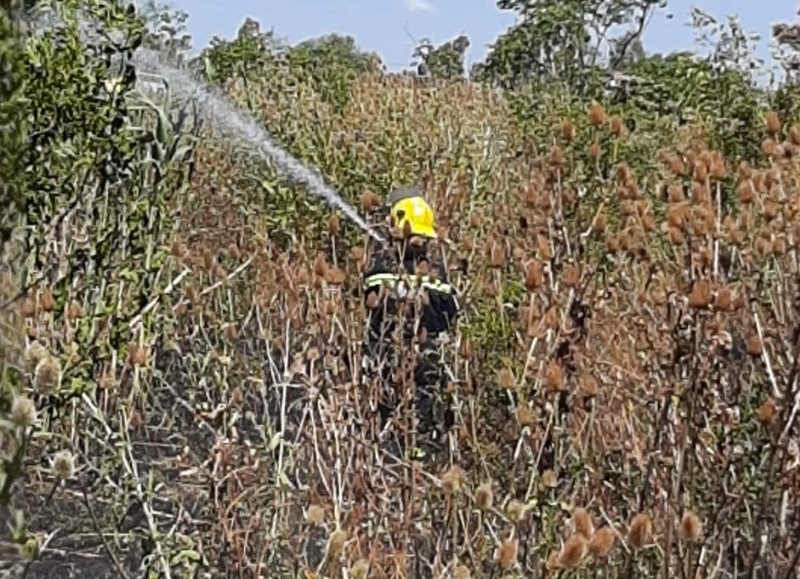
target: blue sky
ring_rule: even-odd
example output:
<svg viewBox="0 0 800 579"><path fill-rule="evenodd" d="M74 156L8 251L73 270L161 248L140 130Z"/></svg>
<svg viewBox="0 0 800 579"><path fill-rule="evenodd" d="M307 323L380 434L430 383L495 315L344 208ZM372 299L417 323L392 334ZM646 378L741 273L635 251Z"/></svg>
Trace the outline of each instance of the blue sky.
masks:
<svg viewBox="0 0 800 579"><path fill-rule="evenodd" d="M437 44L464 33L470 37L472 44L468 58L473 62L481 60L489 44L515 20L514 14L497 10L494 0L170 0L170 4L189 13L189 27L197 49L202 48L214 34L232 38L246 17L250 16L262 23L262 29L273 28L278 35L294 42L332 32L352 35L363 49L378 52L391 69L404 68L411 59L415 39L428 38ZM800 0L671 0L667 9L661 11L652 18L643 39L647 52L665 52L692 47L692 32L687 26L691 6L697 6L720 18L736 12L748 31L761 33L762 38L759 55L766 59L769 54L767 41L772 24L781 21L793 21L800 4Z"/></svg>

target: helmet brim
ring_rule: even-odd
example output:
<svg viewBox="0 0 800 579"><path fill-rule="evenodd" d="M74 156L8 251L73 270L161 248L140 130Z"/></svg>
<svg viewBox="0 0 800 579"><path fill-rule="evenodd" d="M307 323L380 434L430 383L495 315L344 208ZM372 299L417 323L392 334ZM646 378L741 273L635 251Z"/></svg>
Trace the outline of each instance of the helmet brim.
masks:
<svg viewBox="0 0 800 579"><path fill-rule="evenodd" d="M435 229L423 226L418 226L411 229L411 234L414 235L425 237L432 239L438 239L438 235Z"/></svg>

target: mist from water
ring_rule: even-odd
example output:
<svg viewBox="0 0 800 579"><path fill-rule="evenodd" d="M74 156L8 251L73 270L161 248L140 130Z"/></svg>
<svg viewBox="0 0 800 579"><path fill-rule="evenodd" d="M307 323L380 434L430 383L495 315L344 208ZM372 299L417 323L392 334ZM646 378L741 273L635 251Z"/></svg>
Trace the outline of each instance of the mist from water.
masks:
<svg viewBox="0 0 800 579"><path fill-rule="evenodd" d="M261 124L250 115L239 109L230 101L211 87L195 80L186 72L171 65L158 52L140 48L133 56L132 62L146 72L163 78L168 84L171 91L179 97L196 101L200 115L223 135L242 148L258 153L264 159L272 162L278 171L286 177L305 186L307 190L339 210L349 219L378 241L384 240L377 234L352 206L342 199L338 192L326 183L318 171L303 164L277 143Z"/></svg>

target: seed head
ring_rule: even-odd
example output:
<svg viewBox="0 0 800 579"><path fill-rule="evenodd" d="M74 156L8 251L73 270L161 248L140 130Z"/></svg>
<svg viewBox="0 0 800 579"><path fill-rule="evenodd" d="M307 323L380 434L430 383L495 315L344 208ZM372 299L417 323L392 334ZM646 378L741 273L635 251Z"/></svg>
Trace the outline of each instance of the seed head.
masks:
<svg viewBox="0 0 800 579"><path fill-rule="evenodd" d="M493 500L493 491L491 482L486 482L478 487L475 494L475 503L477 508L482 511L486 511L492 508Z"/></svg>
<svg viewBox="0 0 800 579"><path fill-rule="evenodd" d="M69 305L67 311L67 318L70 320L75 320L81 317L83 313L82 306L76 300L72 300Z"/></svg>
<svg viewBox="0 0 800 579"><path fill-rule="evenodd" d="M579 507L574 510L572 517L573 531L588 541L591 538L594 533L594 525L591 516L585 508Z"/></svg>
<svg viewBox="0 0 800 579"><path fill-rule="evenodd" d="M314 525L318 525L322 523L325 515L324 510L321 506L313 504L308 507L306 514L306 519L310 524Z"/></svg>
<svg viewBox="0 0 800 579"><path fill-rule="evenodd" d="M505 249L502 243L494 241L489 244L489 267L496 269L500 269L505 265L506 261Z"/></svg>
<svg viewBox="0 0 800 579"><path fill-rule="evenodd" d="M36 422L37 414L34 403L28 398L24 396L16 396L13 401L10 414L10 419L13 424L19 427L30 427Z"/></svg>
<svg viewBox="0 0 800 579"><path fill-rule="evenodd" d="M508 368L502 368L498 374L498 382L499 386L503 389L508 390L514 389L516 382L515 378L512 371Z"/></svg>
<svg viewBox="0 0 800 579"><path fill-rule="evenodd" d="M37 307L36 301L34 297L28 294L22 301L20 305L20 312L23 317L28 318L32 318L36 315Z"/></svg>
<svg viewBox="0 0 800 579"><path fill-rule="evenodd" d="M763 155L768 158L775 158L778 154L778 145L775 140L771 138L767 138L762 142L761 149Z"/></svg>
<svg viewBox="0 0 800 579"><path fill-rule="evenodd" d="M610 130L613 135L618 136L622 134L624 126L622 119L619 116L615 115L610 119Z"/></svg>
<svg viewBox="0 0 800 579"><path fill-rule="evenodd" d="M530 263L526 268L525 283L526 289L532 292L541 288L543 279L543 263L537 260Z"/></svg>
<svg viewBox="0 0 800 579"><path fill-rule="evenodd" d="M595 397L599 391L599 387L597 379L592 375L588 373L583 373L579 379L579 390L581 395L587 398Z"/></svg>
<svg viewBox="0 0 800 579"><path fill-rule="evenodd" d="M50 289L46 289L42 292L41 299L41 304L43 311L48 312L52 312L55 306L54 297Z"/></svg>
<svg viewBox="0 0 800 579"><path fill-rule="evenodd" d="M466 478L466 474L464 470L457 465L453 465L441 475L441 488L448 494L452 494L460 490L464 481Z"/></svg>
<svg viewBox="0 0 800 579"><path fill-rule="evenodd" d="M515 523L521 522L527 512L528 508L524 503L516 499L511 499L506 506L505 511L509 519Z"/></svg>
<svg viewBox="0 0 800 579"><path fill-rule="evenodd" d="M732 308L733 300L731 291L727 288L721 288L717 293L714 304L714 308L718 311L730 311Z"/></svg>
<svg viewBox="0 0 800 579"><path fill-rule="evenodd" d="M518 540L515 538L508 538L501 543L497 553L497 560L501 568L506 569L506 570L511 568L517 563L518 547Z"/></svg>
<svg viewBox="0 0 800 579"><path fill-rule="evenodd" d="M780 119L775 111L768 111L764 117L766 127L768 132L773 135L779 133L782 125Z"/></svg>
<svg viewBox="0 0 800 579"><path fill-rule="evenodd" d="M568 142L572 141L575 136L575 127L571 122L567 120L562 125L561 129L562 137Z"/></svg>
<svg viewBox="0 0 800 579"><path fill-rule="evenodd" d="M596 102L593 102L588 111L589 122L594 126L597 127L601 126L605 121L605 112L603 106Z"/></svg>
<svg viewBox="0 0 800 579"><path fill-rule="evenodd" d="M651 542L653 529L651 517L644 513L639 513L631 521L628 537L628 541L634 549L640 549Z"/></svg>
<svg viewBox="0 0 800 579"><path fill-rule="evenodd" d="M542 474L542 483L545 488L554 488L557 486L558 482L557 476L553 470L547 468Z"/></svg>
<svg viewBox="0 0 800 579"><path fill-rule="evenodd" d="M757 410L756 415L757 419L762 425L766 426L772 423L776 410L776 404L774 400L768 398Z"/></svg>
<svg viewBox="0 0 800 579"><path fill-rule="evenodd" d="M365 213L369 213L378 208L381 204L381 199L378 195L370 191L368 191L363 194L361 199L362 207Z"/></svg>
<svg viewBox="0 0 800 579"><path fill-rule="evenodd" d="M38 365L47 355L47 351L41 343L33 339L25 350L25 358L27 367L30 372L34 373Z"/></svg>
<svg viewBox="0 0 800 579"><path fill-rule="evenodd" d="M333 236L338 236L341 230L340 221L339 215L335 213L330 216L328 221L328 225L329 233Z"/></svg>
<svg viewBox="0 0 800 579"><path fill-rule="evenodd" d="M37 365L34 373L33 384L36 391L43 395L49 395L57 392L61 384L62 375L60 361L55 357L47 354Z"/></svg>
<svg viewBox="0 0 800 579"><path fill-rule="evenodd" d="M695 284L689 296L689 304L696 309L704 309L708 307L711 302L712 298L711 286L709 280L705 279L700 279Z"/></svg>
<svg viewBox="0 0 800 579"><path fill-rule="evenodd" d="M753 334L746 340L746 350L748 354L752 357L760 357L763 351L763 345L761 340L757 334Z"/></svg>
<svg viewBox="0 0 800 579"><path fill-rule="evenodd" d="M605 526L594 533L589 544L589 548L594 557L599 558L603 558L607 557L613 547L615 540L615 532L611 527Z"/></svg>
<svg viewBox="0 0 800 579"><path fill-rule="evenodd" d="M587 543L585 538L581 535L575 534L570 537L563 546L559 554L558 561L559 567L569 569L573 569L578 566L585 556L587 552Z"/></svg>
<svg viewBox="0 0 800 579"><path fill-rule="evenodd" d="M532 427L535 423L535 419L530 407L525 404L521 404L517 409L516 414L517 421L520 427L524 428L527 427Z"/></svg>
<svg viewBox="0 0 800 579"><path fill-rule="evenodd" d="M332 558L338 557L341 553L347 538L347 532L341 529L338 529L331 534L328 543L328 551Z"/></svg>
<svg viewBox="0 0 800 579"><path fill-rule="evenodd" d="M683 541L693 542L697 541L702 535L702 524L697 514L691 511L686 511L681 520L679 530L679 536Z"/></svg>
<svg viewBox="0 0 800 579"><path fill-rule="evenodd" d="M552 165L559 166L563 165L565 162L565 156L562 149L557 145L553 145L550 152L550 162Z"/></svg>
<svg viewBox="0 0 800 579"><path fill-rule="evenodd" d="M592 160L598 161L602 153L601 147L597 141L594 141L590 146L589 151L589 155Z"/></svg>
<svg viewBox="0 0 800 579"><path fill-rule="evenodd" d="M564 281L565 287L569 288L573 288L577 285L580 280L581 276L581 269L579 265L572 263L570 263L565 266L564 275Z"/></svg>
<svg viewBox="0 0 800 579"><path fill-rule="evenodd" d="M342 285L346 279L346 274L343 269L336 267L329 267L324 275L325 280L328 284L335 285Z"/></svg>
<svg viewBox="0 0 800 579"><path fill-rule="evenodd" d="M75 458L69 450L62 450L55 454L52 460L52 468L55 475L60 479L65 480L70 478L74 475L75 469Z"/></svg>
<svg viewBox="0 0 800 579"><path fill-rule="evenodd" d="M364 579L368 576L369 570L369 562L365 559L361 558L354 563L350 570L350 576L354 579Z"/></svg>
<svg viewBox="0 0 800 579"><path fill-rule="evenodd" d="M549 364L546 371L546 386L552 390L561 391L565 388L565 377L563 369L557 361L553 360Z"/></svg>

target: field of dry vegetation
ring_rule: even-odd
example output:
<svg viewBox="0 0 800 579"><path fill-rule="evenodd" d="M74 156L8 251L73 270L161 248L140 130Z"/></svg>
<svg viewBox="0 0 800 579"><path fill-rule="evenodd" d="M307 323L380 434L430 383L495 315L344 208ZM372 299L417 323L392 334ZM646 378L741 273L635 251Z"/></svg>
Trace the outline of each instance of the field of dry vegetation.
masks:
<svg viewBox="0 0 800 579"><path fill-rule="evenodd" d="M366 210L392 186L417 180L435 207L454 282L462 295L463 316L444 348L457 415L447 464L397 463L380 454L372 392L359 373L365 314L359 283L368 259L365 236L300 189L277 181L271 171L166 106L156 110L127 88L127 119L102 146L77 133L54 137L39 190L57 183L61 194L29 205L28 238L14 237L4 248L2 343L4 420L0 434L0 498L5 520L0 552L10 577L86 577L445 578L566 577L793 578L800 568L800 309L800 125L762 109L760 156L728 157L711 146L710 128L702 121L630 131L623 116L596 103L546 104L533 132L514 118L501 95L475 85L366 74L354 83L348 104L335 108L310 87L279 81L259 86L229 83L230 98L255 112L289 147ZM77 71L66 79L49 72L31 81L32 95L55 92L91 73ZM114 95L72 111L74 125L123 106ZM37 112L38 127L64 114L66 104ZM81 147L127 156L128 161L75 153Z"/></svg>

